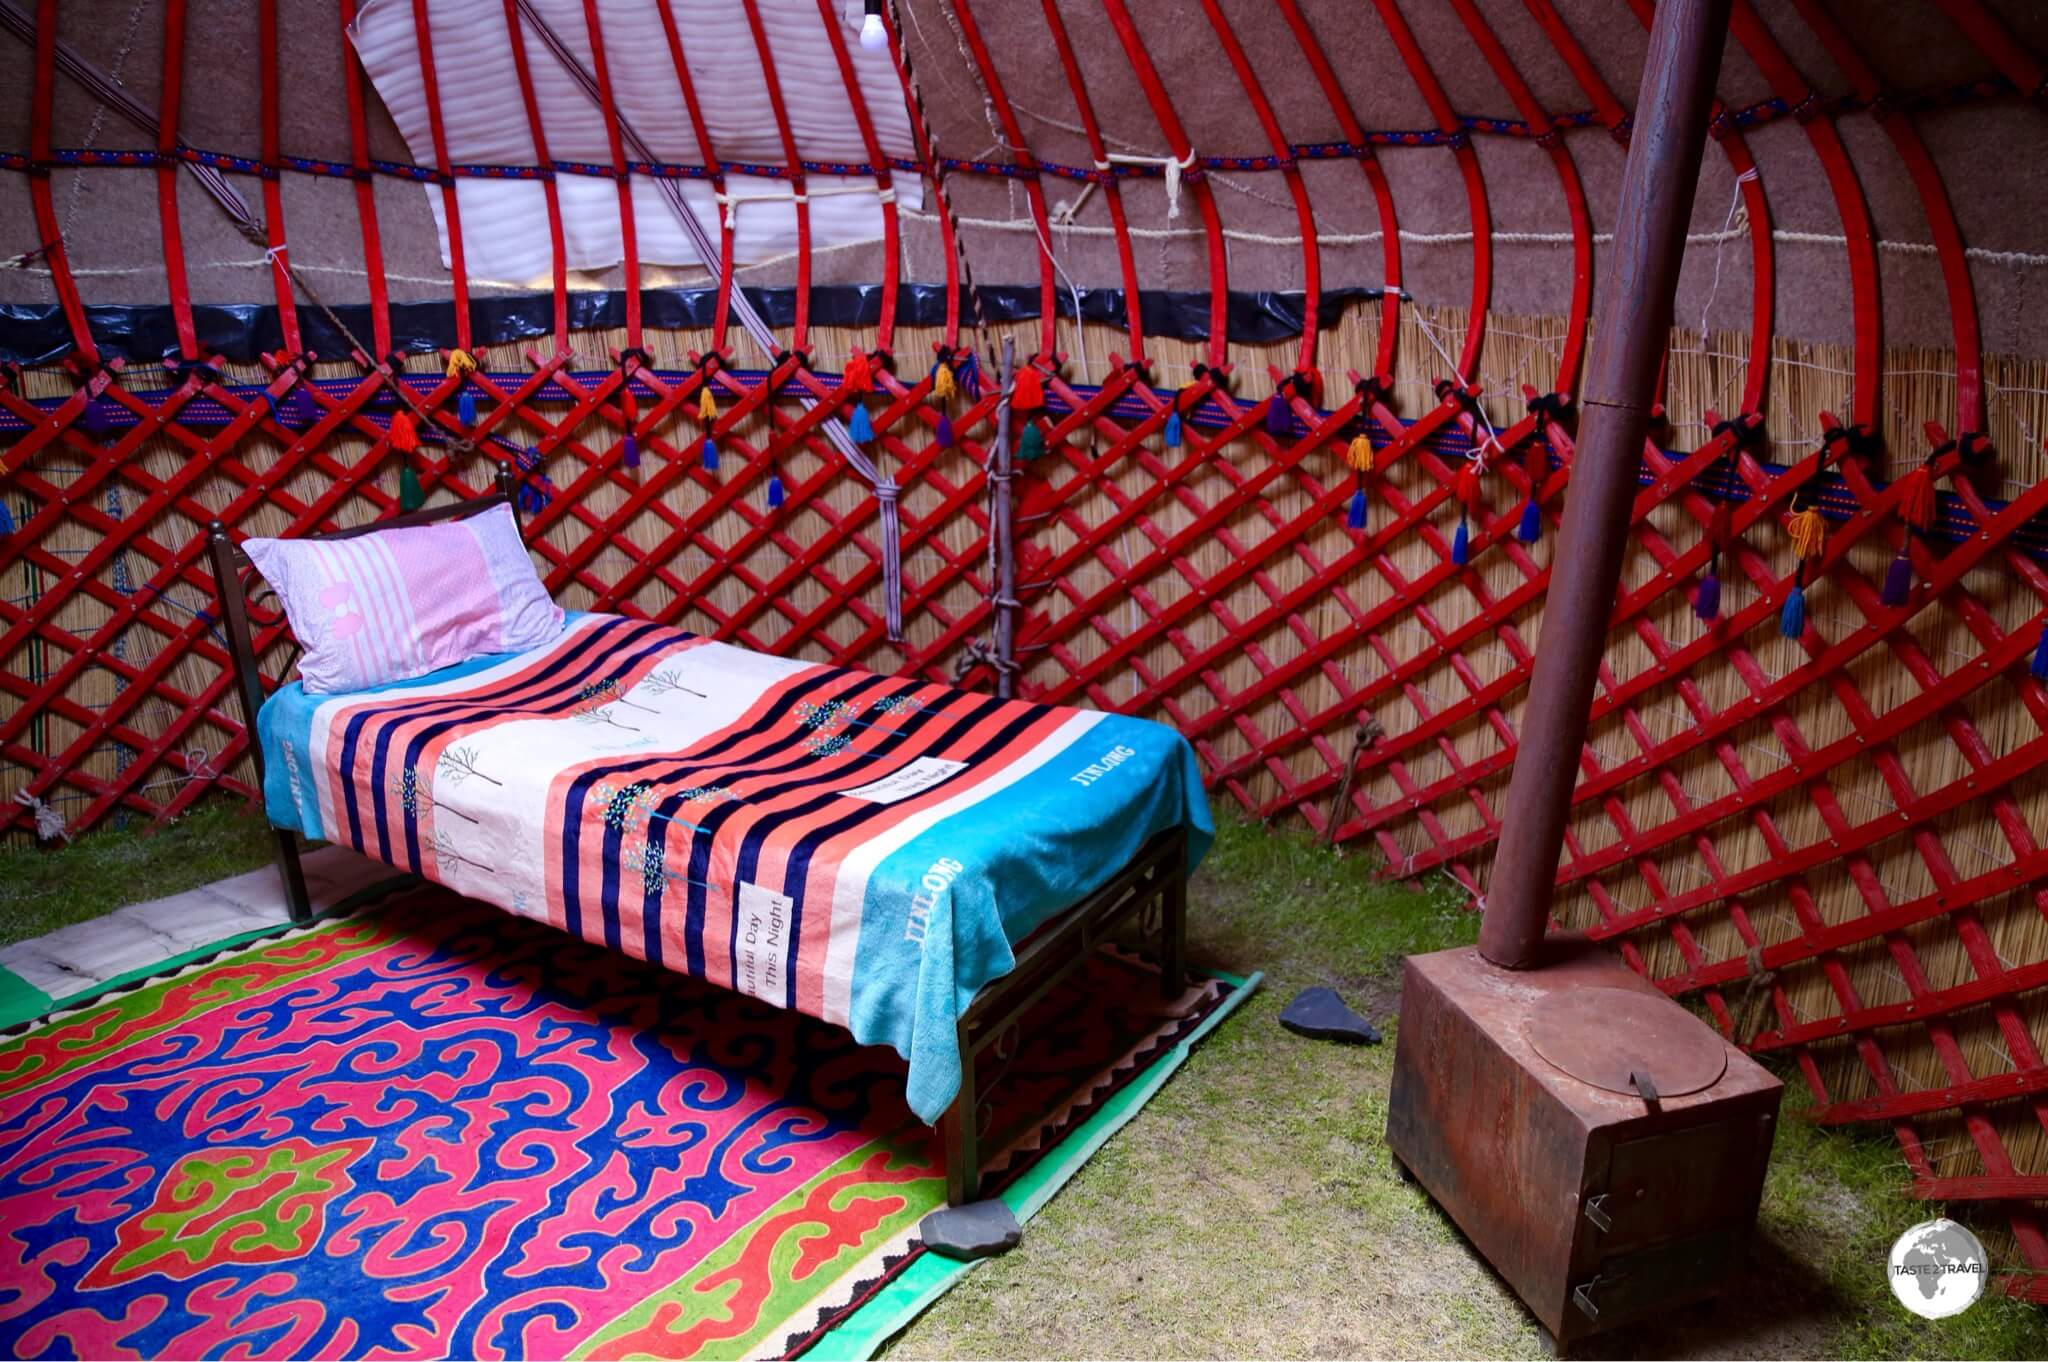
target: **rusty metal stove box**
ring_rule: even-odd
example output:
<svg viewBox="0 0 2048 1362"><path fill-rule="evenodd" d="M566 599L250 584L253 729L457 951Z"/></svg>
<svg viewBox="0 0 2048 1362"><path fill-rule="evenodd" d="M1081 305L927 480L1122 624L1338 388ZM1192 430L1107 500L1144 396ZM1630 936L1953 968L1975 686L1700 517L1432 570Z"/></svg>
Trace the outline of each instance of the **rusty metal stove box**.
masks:
<svg viewBox="0 0 2048 1362"><path fill-rule="evenodd" d="M1486 1256L1563 1348L1570 1341L1715 1292L1741 1260L1761 1195L1781 1089L1779 1081L1606 952L1578 947L1539 971L1503 971L1466 948L1407 958L1387 1138L1393 1153ZM1575 1077L1543 1055L1559 1056L1561 1043L1581 1047L1566 1062L1624 1087L1637 1067L1654 1090L1662 1055L1690 1056L1699 1089L1684 1093L1681 1059L1668 1061L1675 1078L1655 1102Z"/></svg>

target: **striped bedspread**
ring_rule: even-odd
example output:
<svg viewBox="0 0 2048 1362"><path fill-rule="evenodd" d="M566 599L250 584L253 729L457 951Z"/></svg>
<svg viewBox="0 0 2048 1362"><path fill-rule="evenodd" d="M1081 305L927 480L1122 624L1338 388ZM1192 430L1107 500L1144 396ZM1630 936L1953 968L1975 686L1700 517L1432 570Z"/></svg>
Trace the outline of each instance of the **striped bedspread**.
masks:
<svg viewBox="0 0 2048 1362"><path fill-rule="evenodd" d="M649 961L847 1027L861 1043L890 1044L910 1062L909 1105L933 1122L959 1089L956 1019L981 987L1013 967L1012 945L1108 880L1158 831L1185 824L1193 866L1211 842L1212 828L1192 749L1168 727L1113 715L1002 700L932 684L759 654L644 621L581 614L555 642L529 652L485 658L374 691L312 697L296 681L277 692L258 716L273 823L348 846L474 897Z"/></svg>

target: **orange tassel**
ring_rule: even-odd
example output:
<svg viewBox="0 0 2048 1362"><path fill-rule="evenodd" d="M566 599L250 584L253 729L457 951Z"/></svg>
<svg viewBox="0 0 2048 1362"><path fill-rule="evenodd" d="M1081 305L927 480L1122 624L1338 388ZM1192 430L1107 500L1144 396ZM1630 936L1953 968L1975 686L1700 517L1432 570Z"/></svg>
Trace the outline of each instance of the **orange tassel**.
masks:
<svg viewBox="0 0 2048 1362"><path fill-rule="evenodd" d="M1912 529L1925 533L1934 528L1937 512L1937 498L1933 475L1927 465L1923 464L1905 475L1901 480L1902 492L1898 505L1900 517Z"/></svg>
<svg viewBox="0 0 2048 1362"><path fill-rule="evenodd" d="M401 409L391 417L388 440L391 447L402 452L412 452L420 446L415 422L409 411Z"/></svg>
<svg viewBox="0 0 2048 1362"><path fill-rule="evenodd" d="M1035 366L1027 364L1016 372L1013 384L1011 403L1012 408L1019 412L1030 412L1043 409L1045 405L1042 376Z"/></svg>
<svg viewBox="0 0 2048 1362"><path fill-rule="evenodd" d="M1359 473L1372 472L1374 464L1374 448L1367 436L1361 433L1351 440L1346 450L1346 461L1349 467Z"/></svg>
<svg viewBox="0 0 2048 1362"><path fill-rule="evenodd" d="M1787 529L1798 557L1803 560L1817 558L1824 552L1826 537L1826 522L1818 507L1809 507L1793 514L1787 524Z"/></svg>

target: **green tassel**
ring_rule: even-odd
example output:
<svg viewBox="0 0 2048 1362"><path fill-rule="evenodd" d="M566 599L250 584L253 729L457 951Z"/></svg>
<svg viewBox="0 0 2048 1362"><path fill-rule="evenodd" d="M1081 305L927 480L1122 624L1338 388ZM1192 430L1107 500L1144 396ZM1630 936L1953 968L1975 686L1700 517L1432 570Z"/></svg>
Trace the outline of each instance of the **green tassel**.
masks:
<svg viewBox="0 0 2048 1362"><path fill-rule="evenodd" d="M425 495L423 487L416 471L409 460L402 464L399 482L399 503L401 511L409 513L421 509L425 501Z"/></svg>
<svg viewBox="0 0 2048 1362"><path fill-rule="evenodd" d="M1043 434L1035 423L1027 423L1022 434L1017 451L1019 459L1028 462L1044 456L1046 452L1046 446Z"/></svg>

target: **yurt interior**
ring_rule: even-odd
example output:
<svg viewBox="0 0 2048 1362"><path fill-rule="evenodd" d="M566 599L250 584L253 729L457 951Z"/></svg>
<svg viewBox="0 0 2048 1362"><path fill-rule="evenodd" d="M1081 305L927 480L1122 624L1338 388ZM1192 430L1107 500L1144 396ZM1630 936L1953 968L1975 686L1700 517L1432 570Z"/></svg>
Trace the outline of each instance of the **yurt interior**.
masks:
<svg viewBox="0 0 2048 1362"><path fill-rule="evenodd" d="M2048 3L1974 0L0 0L0 1354L23 1358L2048 1357L2048 320Z"/></svg>

